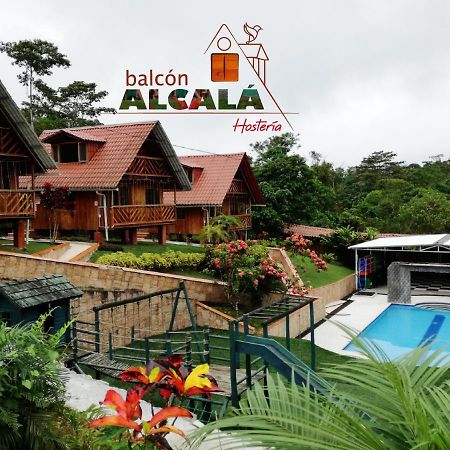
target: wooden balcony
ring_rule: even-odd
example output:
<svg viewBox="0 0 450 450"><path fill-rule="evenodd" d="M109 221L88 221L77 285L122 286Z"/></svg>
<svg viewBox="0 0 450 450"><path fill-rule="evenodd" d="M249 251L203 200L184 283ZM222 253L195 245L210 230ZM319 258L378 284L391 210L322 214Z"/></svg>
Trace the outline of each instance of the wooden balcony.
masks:
<svg viewBox="0 0 450 450"><path fill-rule="evenodd" d="M30 218L34 217L34 193L26 190L0 190L0 218L4 219L23 218Z"/></svg>
<svg viewBox="0 0 450 450"><path fill-rule="evenodd" d="M114 206L109 209L109 219L108 228L123 228L144 227L154 225L175 223L176 219L176 205L127 205L125 206Z"/></svg>
<svg viewBox="0 0 450 450"><path fill-rule="evenodd" d="M247 230L252 228L252 218L250 214L243 214L239 215L233 215L233 217L239 220L241 224L241 226L236 226L232 227L233 232L234 231Z"/></svg>

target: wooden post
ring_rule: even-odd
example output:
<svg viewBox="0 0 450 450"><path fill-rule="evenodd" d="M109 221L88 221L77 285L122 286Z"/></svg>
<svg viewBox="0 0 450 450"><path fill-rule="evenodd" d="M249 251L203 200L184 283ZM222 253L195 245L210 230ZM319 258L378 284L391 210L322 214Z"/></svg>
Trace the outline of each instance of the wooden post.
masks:
<svg viewBox="0 0 450 450"><path fill-rule="evenodd" d="M13 229L14 241L13 243L14 247L18 248L20 249L25 248L25 224L23 220L18 220L14 222Z"/></svg>
<svg viewBox="0 0 450 450"><path fill-rule="evenodd" d="M159 245L164 245L166 242L166 230L167 226L165 225L161 225L159 226L158 227L158 241Z"/></svg>
<svg viewBox="0 0 450 450"><path fill-rule="evenodd" d="M137 228L134 228L129 230L129 240L131 245L137 245Z"/></svg>

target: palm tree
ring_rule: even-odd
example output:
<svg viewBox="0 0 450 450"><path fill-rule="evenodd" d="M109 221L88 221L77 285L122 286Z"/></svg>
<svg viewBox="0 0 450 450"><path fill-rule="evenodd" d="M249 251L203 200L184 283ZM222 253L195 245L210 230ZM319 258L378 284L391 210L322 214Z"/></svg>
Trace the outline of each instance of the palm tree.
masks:
<svg viewBox="0 0 450 450"><path fill-rule="evenodd" d="M194 435L194 443L198 444L204 439L221 441L226 444L225 448L248 448L252 446L275 449L403 450L438 450L450 449L450 362L447 356L440 351L432 352L427 347L419 348L392 362L375 344L361 342L356 339L365 359L355 359L342 364L330 367L323 372L323 376L334 383L332 390L326 395L311 391L308 386L288 384L278 376L274 377L269 375L266 390L258 383L240 403L240 407L232 415L205 426ZM222 433L211 433L219 428Z"/></svg>
<svg viewBox="0 0 450 450"><path fill-rule="evenodd" d="M212 218L209 223L209 224L204 227L200 236L200 240L203 242L216 243L226 242L230 240L236 238L236 234L233 230L237 227L241 227L242 223L236 217L232 216L227 216L222 214Z"/></svg>

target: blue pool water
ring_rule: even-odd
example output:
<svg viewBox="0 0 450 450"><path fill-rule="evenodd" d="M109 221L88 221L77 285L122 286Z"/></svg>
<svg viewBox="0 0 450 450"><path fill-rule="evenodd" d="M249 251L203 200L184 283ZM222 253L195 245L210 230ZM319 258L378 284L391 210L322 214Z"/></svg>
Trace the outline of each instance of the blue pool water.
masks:
<svg viewBox="0 0 450 450"><path fill-rule="evenodd" d="M374 342L392 359L396 358L425 343L430 345L430 350L442 349L447 353L450 359L450 311L438 310L430 310L424 309L410 305L404 305L392 304L362 331L358 337L364 339L369 339ZM358 348L351 341L344 350L358 351Z"/></svg>

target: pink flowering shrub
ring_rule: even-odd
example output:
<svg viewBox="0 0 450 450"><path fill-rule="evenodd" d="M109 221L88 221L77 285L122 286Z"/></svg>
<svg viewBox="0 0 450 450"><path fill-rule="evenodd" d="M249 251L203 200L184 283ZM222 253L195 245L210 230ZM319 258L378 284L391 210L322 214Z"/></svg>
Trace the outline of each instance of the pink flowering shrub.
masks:
<svg viewBox="0 0 450 450"><path fill-rule="evenodd" d="M328 269L327 263L313 250L310 249L311 244L310 240L306 239L301 235L297 233L294 233L285 240L284 244L287 249L295 254L303 256L309 258L314 264L318 272L321 272Z"/></svg>
<svg viewBox="0 0 450 450"><path fill-rule="evenodd" d="M269 257L267 248L255 240L251 241L237 240L208 247L207 259L209 263L209 270L218 278L227 283L226 294L229 302L238 311L238 306L243 296L250 295L254 301L259 301L264 293L271 292L286 292L290 283L286 274L281 266L276 263Z"/></svg>

